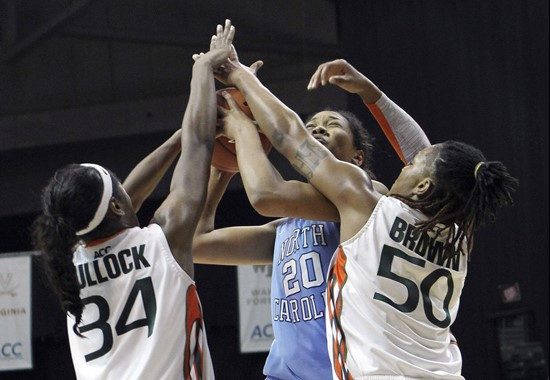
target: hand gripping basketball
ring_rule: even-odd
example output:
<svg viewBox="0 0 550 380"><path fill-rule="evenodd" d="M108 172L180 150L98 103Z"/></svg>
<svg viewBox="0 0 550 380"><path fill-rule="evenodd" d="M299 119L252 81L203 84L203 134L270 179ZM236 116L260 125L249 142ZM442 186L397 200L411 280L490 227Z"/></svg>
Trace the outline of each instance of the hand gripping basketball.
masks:
<svg viewBox="0 0 550 380"><path fill-rule="evenodd" d="M216 140L214 146L211 165L218 169L226 172L235 173L239 171L235 147L235 143L231 142L226 136L219 136ZM221 89L216 92L218 105L226 109L230 109L225 99L223 98L222 93L224 91L228 92L236 102L239 107L250 119L254 120L253 115L244 98L239 90L232 87ZM271 144L265 135L260 132L260 138L262 146L265 152L268 153L271 148Z"/></svg>

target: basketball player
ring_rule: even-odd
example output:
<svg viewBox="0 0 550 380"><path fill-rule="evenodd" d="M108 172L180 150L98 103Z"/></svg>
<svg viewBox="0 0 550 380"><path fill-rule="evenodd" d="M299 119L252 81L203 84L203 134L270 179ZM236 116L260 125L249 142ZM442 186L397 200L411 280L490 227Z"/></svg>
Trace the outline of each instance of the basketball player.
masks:
<svg viewBox="0 0 550 380"><path fill-rule="evenodd" d="M331 378L330 360L326 348L326 338L324 322L324 294L326 289L325 274L332 255L339 241L339 233L337 225L338 215L334 206L309 184L296 181L285 182L266 156L258 140L241 145L238 138L237 147L241 176L252 204L262 213L272 216L293 216L258 226L242 226L213 230L216 208L227 186L234 174L225 172L212 167L206 204L194 241L193 255L196 263L230 265L273 264L276 269L273 274L272 305L276 306L272 320L275 338L264 371L269 379ZM415 143L419 148L430 145L425 135L411 117L391 101L369 80L342 59L321 65L312 79L319 77L319 72L343 75L340 87L359 94L372 112L402 157L412 157ZM328 148L343 159L368 170L367 162L371 147L369 137L358 119L351 112L320 112L312 118L310 125L318 124L317 128L312 128L311 133L326 142ZM124 183L136 205L141 202L131 194L139 193L141 197L151 191L176 155L178 141L172 137L138 166L153 165L149 171L133 170ZM292 261L312 262L315 278L294 294L286 295L285 283L291 275L301 280L303 272L285 275L281 268L292 266ZM307 239L314 242L309 245L300 244L299 249L277 266L282 247L290 247L289 241L296 242L298 231ZM243 113L225 112L225 124L237 126L250 121ZM299 300L306 300L300 306L299 322L289 308ZM335 128L331 115L341 118L341 128ZM261 65L260 61L249 67L254 74ZM384 185L378 184L380 191L387 191Z"/></svg>
<svg viewBox="0 0 550 380"><path fill-rule="evenodd" d="M311 133L296 114L282 103L237 61L233 59L224 65L227 83L236 86L244 95L261 129L274 145L304 177L335 205L340 216L340 244L330 264L327 281L327 321L328 348L335 379L461 379L461 356L457 346L451 343L450 327L457 316L460 296L466 276L467 262L473 243L473 233L479 226L494 220L497 209L512 203L511 195L517 183L500 161L487 161L480 151L464 143L450 141L425 148L404 168L386 196L377 191L368 172L340 160ZM237 143L250 143L255 129L244 122L239 128L249 130L248 134L237 131ZM299 283L294 276L287 284L291 291ZM226 96L232 110L237 110L233 100ZM295 273L290 265L284 274ZM280 259L293 251L285 250ZM295 342L301 348L301 339Z"/></svg>
<svg viewBox="0 0 550 380"><path fill-rule="evenodd" d="M43 191L43 213L35 221L33 235L36 248L43 252L51 280L67 314L70 347L76 375L80 379L213 379L214 375L205 333L201 307L193 280L192 239L205 199L216 121L216 101L213 70L228 59L235 30L228 19L224 26L219 25L211 41L210 50L194 63L190 94L181 129L181 154L172 178L170 193L158 209L147 227L140 228L130 197L112 172L96 164L69 165L58 170ZM145 165L135 170L148 170Z"/></svg>
<svg viewBox="0 0 550 380"><path fill-rule="evenodd" d="M298 181L285 181L268 160L254 129L245 128L252 123L242 112L221 110L226 128L233 127L241 133L248 133L248 137L235 135L240 172L248 196L255 209L267 216L287 217L259 226L245 226L214 229L214 216L216 207L232 175L212 168L207 204L194 240L193 256L196 262L210 264L240 265L247 264L273 264L271 304L274 340L264 368L264 373L268 379L327 379L331 377L331 365L326 347L325 308L326 274L330 260L340 240L338 226L335 222L339 220L337 209L310 184ZM395 147L401 156L408 160L417 150L429 145L428 139L411 117L396 105L369 80L343 60L324 63L312 79L325 75L341 75L341 81L335 84L344 89L359 94L389 135L394 136ZM324 111L314 115L306 124L311 135L326 146L339 159L367 171L371 146L368 135L358 119L349 112ZM379 191L388 191L382 184L377 183ZM241 143L241 139L248 139L246 143Z"/></svg>

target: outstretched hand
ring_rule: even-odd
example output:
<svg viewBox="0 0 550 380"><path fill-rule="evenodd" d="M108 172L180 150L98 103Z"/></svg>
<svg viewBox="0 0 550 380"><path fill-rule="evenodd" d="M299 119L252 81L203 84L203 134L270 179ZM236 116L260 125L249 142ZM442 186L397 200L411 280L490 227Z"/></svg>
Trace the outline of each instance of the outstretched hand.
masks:
<svg viewBox="0 0 550 380"><path fill-rule="evenodd" d="M363 75L344 59L339 59L333 61L327 62L320 65L312 76L308 85L307 89L312 90L317 89L319 85L324 86L328 83L338 86L351 93L359 93L362 89L362 84L366 79Z"/></svg>
<svg viewBox="0 0 550 380"><path fill-rule="evenodd" d="M320 65L312 76L306 89L311 90L318 89L320 85L324 86L328 83L335 85L350 93L358 94L367 103L374 103L379 99L382 93L369 79L356 69L344 59L338 59L333 61L327 62Z"/></svg>
<svg viewBox="0 0 550 380"><path fill-rule="evenodd" d="M214 70L215 78L222 83L228 86L232 85L229 78L230 73L234 72L236 70L241 69L246 70L256 76L258 71L263 65L263 61L259 60L255 62L248 67L239 62L237 54L234 46L232 45L230 54L228 60ZM201 58L206 54L204 53L199 53L197 54L193 54L192 58L196 61Z"/></svg>
<svg viewBox="0 0 550 380"><path fill-rule="evenodd" d="M243 72L251 74L256 75L258 70L262 67L264 61L258 60L248 67L242 64L239 60L238 55L234 46L232 46L230 55L228 60L221 66L218 69L215 73L216 79L224 84L229 86L234 85L233 80L233 75L239 72Z"/></svg>
<svg viewBox="0 0 550 380"><path fill-rule="evenodd" d="M221 134L232 140L236 139L236 134L235 128L253 128L257 129L255 122L251 119L242 111L237 103L230 93L223 91L222 95L230 108L228 110L218 105L218 117L222 119L222 127Z"/></svg>
<svg viewBox="0 0 550 380"><path fill-rule="evenodd" d="M193 58L195 62L204 61L209 61L212 66L215 70L228 60L232 51L232 43L235 33L235 28L231 25L231 21L227 19L224 26L220 25L217 25L216 34L212 36L208 53L193 54Z"/></svg>

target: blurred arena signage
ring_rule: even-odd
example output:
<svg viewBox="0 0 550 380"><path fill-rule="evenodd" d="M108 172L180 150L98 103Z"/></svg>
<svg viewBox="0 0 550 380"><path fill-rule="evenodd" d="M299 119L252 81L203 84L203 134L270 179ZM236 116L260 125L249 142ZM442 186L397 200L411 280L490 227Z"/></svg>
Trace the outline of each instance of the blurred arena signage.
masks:
<svg viewBox="0 0 550 380"><path fill-rule="evenodd" d="M240 351L243 353L262 352L269 351L273 338L273 334L271 320L271 305L270 301L271 289L271 280L272 266L268 265L259 265L255 266L238 266L238 283L240 342Z"/></svg>
<svg viewBox="0 0 550 380"><path fill-rule="evenodd" d="M31 313L31 253L14 253L0 254L0 371L27 369L32 369Z"/></svg>

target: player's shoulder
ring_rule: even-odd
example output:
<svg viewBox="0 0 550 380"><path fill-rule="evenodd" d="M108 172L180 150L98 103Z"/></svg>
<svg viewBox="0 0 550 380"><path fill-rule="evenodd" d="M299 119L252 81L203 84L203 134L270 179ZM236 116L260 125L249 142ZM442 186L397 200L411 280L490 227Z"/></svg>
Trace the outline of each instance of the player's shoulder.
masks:
<svg viewBox="0 0 550 380"><path fill-rule="evenodd" d="M382 183L378 181L374 180L372 180L372 182L374 190L383 195L386 195L389 191L389 189Z"/></svg>
<svg viewBox="0 0 550 380"><path fill-rule="evenodd" d="M283 218L279 218L266 223L265 225L264 223L264 227L269 228L277 229L279 227L284 225L288 223L288 221L292 218L285 217Z"/></svg>

